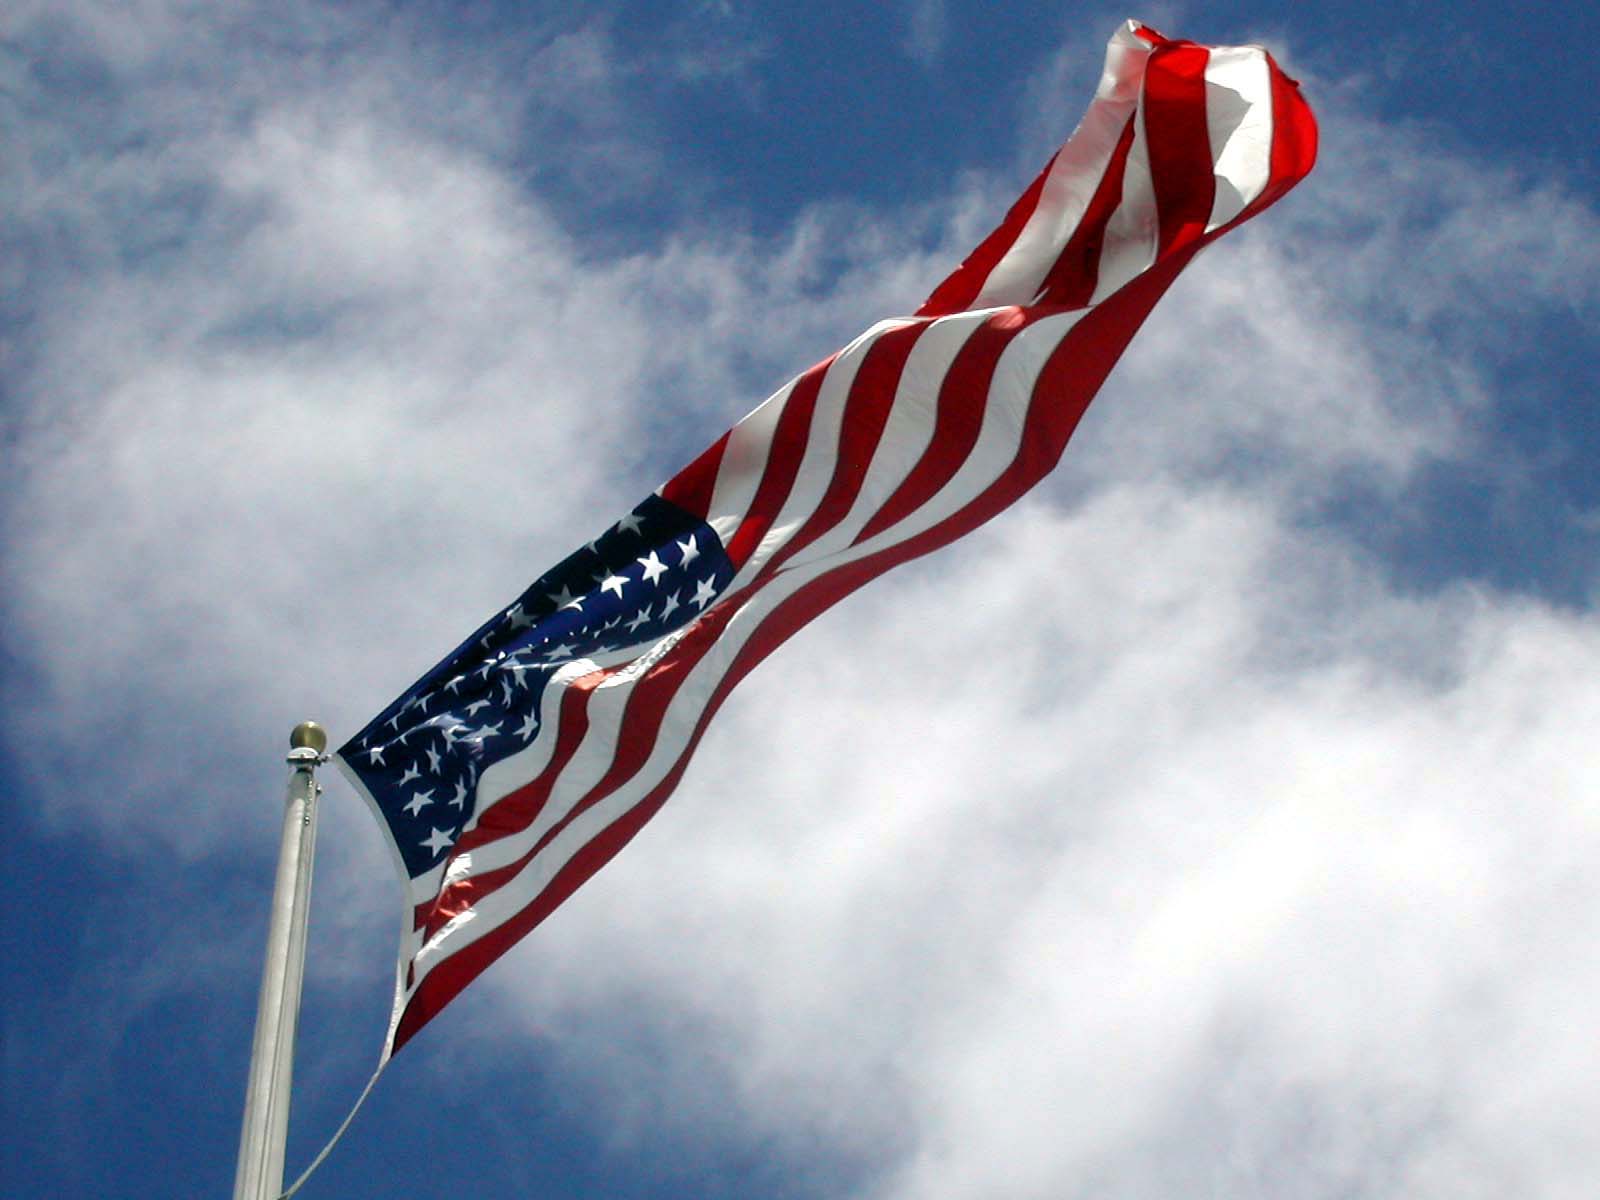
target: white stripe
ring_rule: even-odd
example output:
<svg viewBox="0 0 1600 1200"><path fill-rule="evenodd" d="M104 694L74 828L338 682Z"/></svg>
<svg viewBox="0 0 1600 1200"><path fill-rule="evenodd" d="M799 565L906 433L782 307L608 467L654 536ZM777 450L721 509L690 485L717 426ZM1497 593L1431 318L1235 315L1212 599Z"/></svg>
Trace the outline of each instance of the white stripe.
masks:
<svg viewBox="0 0 1600 1200"><path fill-rule="evenodd" d="M737 423L730 432L719 466L706 520L724 543L731 537L752 500L768 459L777 425L797 381L792 380Z"/></svg>
<svg viewBox="0 0 1600 1200"><path fill-rule="evenodd" d="M734 427L721 460L706 520L725 545L733 535L748 511L765 472L773 447L773 441L780 417L799 381L797 376ZM850 360L846 374L851 378L866 348L884 332L907 323L902 319L881 321L860 335L825 363L824 370L830 375L840 368L840 360Z"/></svg>
<svg viewBox="0 0 1600 1200"><path fill-rule="evenodd" d="M916 322L906 319L881 321L849 344L829 363L816 397L806 443L792 487L765 536L725 590L725 595L745 585L762 567L772 555L814 513L832 479L837 458L843 417L851 387L867 354L883 335Z"/></svg>
<svg viewBox="0 0 1600 1200"><path fill-rule="evenodd" d="M1145 110L1142 102L1134 116L1134 133L1124 169L1121 201L1108 219L1098 267L1097 282L1090 304L1096 304L1148 269L1155 261L1159 245L1159 217L1150 166L1145 124Z"/></svg>
<svg viewBox="0 0 1600 1200"><path fill-rule="evenodd" d="M983 419L974 445L948 481L923 504L888 528L856 546L848 545L877 513L879 505L858 506L831 536L806 547L785 564L782 573L817 567L827 569L856 560L912 538L972 503L1012 463L1021 445L1023 429L1037 379L1047 360L1087 310L1056 314L1033 323L1011 338L999 357L983 402ZM893 488L880 487L885 500ZM969 315L987 318L994 313Z"/></svg>
<svg viewBox="0 0 1600 1200"><path fill-rule="evenodd" d="M533 741L522 750L495 763L484 770L477 783L474 814L463 829L463 833L475 829L488 809L525 783L537 777L545 768L559 740L562 700L572 684L592 673L597 668L591 659L578 659L563 664L548 680L540 697L539 730ZM452 878L460 874L460 868L451 868ZM467 857L468 852L458 858L458 862Z"/></svg>
<svg viewBox="0 0 1600 1200"><path fill-rule="evenodd" d="M613 764L627 704L634 684L688 633L692 622L661 639L648 651L601 681L591 692L584 706L588 724L580 743L551 786L547 800L529 827L476 849L472 875L513 863L570 814L573 807L598 783Z"/></svg>
<svg viewBox="0 0 1600 1200"><path fill-rule="evenodd" d="M969 312L933 320L924 331L904 362L888 415L857 494L845 518L807 547L814 553L829 553L828 547L845 548L897 490L920 462L935 436L940 394L956 357L993 314L986 312Z"/></svg>
<svg viewBox="0 0 1600 1200"><path fill-rule="evenodd" d="M664 778L681 755L705 703L752 634L784 600L835 567L870 556L917 535L975 500L1016 459L1026 413L1040 370L1081 314L1072 312L1036 322L1006 346L996 370L977 443L956 474L939 493L907 519L846 551L787 565L773 582L754 595L733 619L718 642L689 673L664 714L661 733L646 763L630 781L580 815L512 880L478 902L475 921L454 921L432 938L416 959L415 983L418 987L434 966L513 917L532 902L576 852L643 799ZM538 840L526 831L480 850L514 862ZM556 787L567 792L569 777L565 771ZM588 788L573 787L571 804Z"/></svg>
<svg viewBox="0 0 1600 1200"><path fill-rule="evenodd" d="M859 494L849 513L869 497L873 513L912 470L934 434L939 392L953 359L989 314L964 313L931 321L907 357L890 404L890 410ZM848 392L828 393L826 399L839 410L828 414L827 425L833 432L830 442L816 443L819 453L813 461L809 446L802 472L815 460L819 486L796 490L764 537L756 553L732 581L727 594L747 585L774 555L800 531L815 512L838 459L842 416L849 399ZM845 545L871 514L856 524L841 544L837 532L850 525L847 519L817 540L824 546Z"/></svg>
<svg viewBox="0 0 1600 1200"><path fill-rule="evenodd" d="M1208 233L1232 220L1262 193L1270 179L1273 128L1270 69L1264 52L1254 47L1231 47L1212 49L1205 73L1206 114L1216 183L1213 207L1207 229Z"/></svg>
<svg viewBox="0 0 1600 1200"><path fill-rule="evenodd" d="M1012 245L990 273L971 306L976 309L1034 302L1046 277L1080 223L1103 178L1128 119L1136 106L1150 47L1124 27L1108 45L1105 67L1095 98L1079 126L1058 153L1049 173L1036 208Z"/></svg>

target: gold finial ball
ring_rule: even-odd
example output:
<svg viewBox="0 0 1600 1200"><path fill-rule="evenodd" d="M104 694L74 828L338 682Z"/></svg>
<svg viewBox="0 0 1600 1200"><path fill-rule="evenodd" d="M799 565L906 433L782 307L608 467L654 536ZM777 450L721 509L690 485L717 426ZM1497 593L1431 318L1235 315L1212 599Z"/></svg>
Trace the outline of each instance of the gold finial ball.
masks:
<svg viewBox="0 0 1600 1200"><path fill-rule="evenodd" d="M290 742L291 749L308 748L321 755L327 747L327 733L320 725L313 721L305 721L296 726L291 733Z"/></svg>

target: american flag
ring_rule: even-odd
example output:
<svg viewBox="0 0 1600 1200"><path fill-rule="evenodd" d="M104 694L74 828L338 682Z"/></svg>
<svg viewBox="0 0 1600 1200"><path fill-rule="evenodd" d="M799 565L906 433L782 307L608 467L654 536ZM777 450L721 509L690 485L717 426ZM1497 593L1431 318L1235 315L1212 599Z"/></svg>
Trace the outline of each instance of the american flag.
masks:
<svg viewBox="0 0 1600 1200"><path fill-rule="evenodd" d="M1009 506L1053 468L1087 405L1153 305L1202 246L1274 202L1312 167L1317 128L1294 84L1259 47L1211 48L1166 38L1131 21L1110 40L1104 74L1085 119L999 226L911 317L885 320L785 386L621 520L541 577L355 736L336 756L387 828L409 893L385 1059L623 847L673 792L707 724L737 681L808 621L889 568L949 543Z"/></svg>

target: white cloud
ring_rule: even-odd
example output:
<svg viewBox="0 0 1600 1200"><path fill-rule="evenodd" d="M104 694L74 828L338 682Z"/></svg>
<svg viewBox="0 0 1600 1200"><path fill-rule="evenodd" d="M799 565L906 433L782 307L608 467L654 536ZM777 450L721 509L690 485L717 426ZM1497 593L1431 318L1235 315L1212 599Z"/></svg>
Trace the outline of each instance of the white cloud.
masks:
<svg viewBox="0 0 1600 1200"><path fill-rule="evenodd" d="M609 995L652 994L664 1046L680 1021L701 1033L675 1055L664 1095L702 1080L710 1057L763 1137L814 1129L829 1141L906 1144L883 1195L1163 1195L1204 1185L1241 1195L1390 1194L1378 1171L1421 1182L1439 1173L1498 1171L1505 1190L1576 1196L1596 1164L1579 1148L1553 1162L1502 1154L1492 1119L1519 1059L1541 1063L1516 1116L1530 1144L1563 1139L1586 1072L1565 1070L1575 999L1599 983L1583 954L1600 820L1591 798L1598 762L1579 748L1600 710L1590 683L1600 658L1595 622L1461 591L1424 604L1391 595L1372 566L1282 524L1269 506L1235 493L1125 483L1068 514L1035 504L900 587L863 595L744 685L667 814L491 984L534 1023L564 1025ZM1288 653L1272 639L1286 605L1308 605L1330 625L1316 654ZM1306 1167L1300 1180L1254 1177L1285 1153ZM1310 568L1323 587L1282 574L1287 562Z"/></svg>
<svg viewBox="0 0 1600 1200"><path fill-rule="evenodd" d="M942 55L948 32L948 14L943 0L911 0L906 7L906 27L902 47L906 55L925 67L934 68Z"/></svg>

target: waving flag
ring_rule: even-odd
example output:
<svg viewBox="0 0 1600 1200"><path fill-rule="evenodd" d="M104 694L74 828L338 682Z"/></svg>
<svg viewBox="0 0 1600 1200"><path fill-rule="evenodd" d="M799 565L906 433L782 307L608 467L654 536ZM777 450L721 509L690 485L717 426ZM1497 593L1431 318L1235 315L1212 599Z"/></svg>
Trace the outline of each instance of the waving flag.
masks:
<svg viewBox="0 0 1600 1200"><path fill-rule="evenodd" d="M1316 125L1295 87L1261 48L1205 48L1129 23L1110 41L1104 75L1083 123L993 232L913 316L885 320L780 390L614 526L550 570L342 747L337 758L389 831L409 892L386 1058L626 844L675 789L707 724L735 684L790 635L855 589L894 566L951 542L1009 506L1052 469L1090 400L1156 301L1202 246L1274 202L1312 167Z"/></svg>

